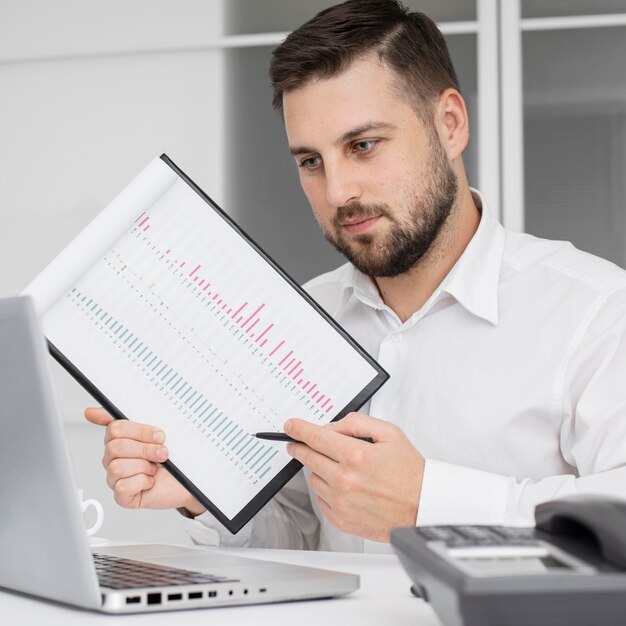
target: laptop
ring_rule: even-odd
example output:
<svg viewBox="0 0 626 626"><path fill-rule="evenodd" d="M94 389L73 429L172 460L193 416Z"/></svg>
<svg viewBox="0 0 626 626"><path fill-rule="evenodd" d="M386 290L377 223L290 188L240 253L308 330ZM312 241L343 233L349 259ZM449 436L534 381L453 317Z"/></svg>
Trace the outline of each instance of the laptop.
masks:
<svg viewBox="0 0 626 626"><path fill-rule="evenodd" d="M244 558L200 548L170 545L140 545L99 547L91 549L85 531L70 460L63 436L63 425L55 406L48 366L45 342L29 297L0 298L0 507L0 587L50 600L106 613L128 613L275 602L339 596L358 589L360 579L356 575Z"/></svg>

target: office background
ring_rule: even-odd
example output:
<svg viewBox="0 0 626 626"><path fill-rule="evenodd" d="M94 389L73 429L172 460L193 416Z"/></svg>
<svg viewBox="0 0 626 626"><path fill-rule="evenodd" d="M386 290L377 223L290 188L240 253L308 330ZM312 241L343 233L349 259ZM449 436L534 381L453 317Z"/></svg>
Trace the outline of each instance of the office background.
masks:
<svg viewBox="0 0 626 626"><path fill-rule="evenodd" d="M18 293L57 252L153 157L165 151L300 282L342 262L320 235L299 185L280 118L272 111L267 69L272 48L292 29L335 0L0 0L0 297ZM474 133L465 157L471 183L484 191L494 213L510 228L552 238L569 239L579 247L626 266L626 0L405 0L405 4L434 18L445 32L468 105ZM106 505L104 534L112 538L184 542L179 516L173 511L124 511L114 504L101 468L102 432L82 421L82 409L93 401L56 364L51 365L79 485Z"/></svg>

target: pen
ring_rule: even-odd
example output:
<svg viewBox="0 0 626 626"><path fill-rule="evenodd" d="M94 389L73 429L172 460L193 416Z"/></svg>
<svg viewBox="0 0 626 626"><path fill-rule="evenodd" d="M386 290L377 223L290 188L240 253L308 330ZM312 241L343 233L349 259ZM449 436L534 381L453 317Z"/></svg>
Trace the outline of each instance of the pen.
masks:
<svg viewBox="0 0 626 626"><path fill-rule="evenodd" d="M250 433L255 437L261 439L273 441L290 442L301 442L297 440L282 432L259 432L257 433ZM374 443L372 438L368 437L352 437L370 443Z"/></svg>

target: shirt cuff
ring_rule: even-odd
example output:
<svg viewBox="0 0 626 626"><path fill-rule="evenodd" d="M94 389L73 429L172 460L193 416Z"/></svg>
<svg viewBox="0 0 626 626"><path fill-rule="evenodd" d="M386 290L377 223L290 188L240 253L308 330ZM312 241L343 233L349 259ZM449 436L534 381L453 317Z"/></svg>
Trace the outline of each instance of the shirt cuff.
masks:
<svg viewBox="0 0 626 626"><path fill-rule="evenodd" d="M507 500L512 478L500 475L426 458L416 526L450 524L482 524L501 525L506 523Z"/></svg>

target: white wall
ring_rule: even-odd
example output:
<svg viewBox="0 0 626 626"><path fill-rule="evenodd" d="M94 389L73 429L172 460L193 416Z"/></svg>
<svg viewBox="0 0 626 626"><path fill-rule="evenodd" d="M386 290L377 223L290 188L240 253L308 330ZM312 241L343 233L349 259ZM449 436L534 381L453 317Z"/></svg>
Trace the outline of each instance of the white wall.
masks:
<svg viewBox="0 0 626 626"><path fill-rule="evenodd" d="M155 156L165 152L219 203L223 195L223 71L222 52L214 46L222 31L221 0L54 0L1 0L0 5L0 297L19 293L61 248ZM53 363L54 378L72 452L79 485L105 503L106 517L103 533L113 538L156 539L183 539L177 512L125 512L115 505L105 483L100 459L102 455L102 432L94 426L83 423L82 410L93 401L60 367Z"/></svg>

